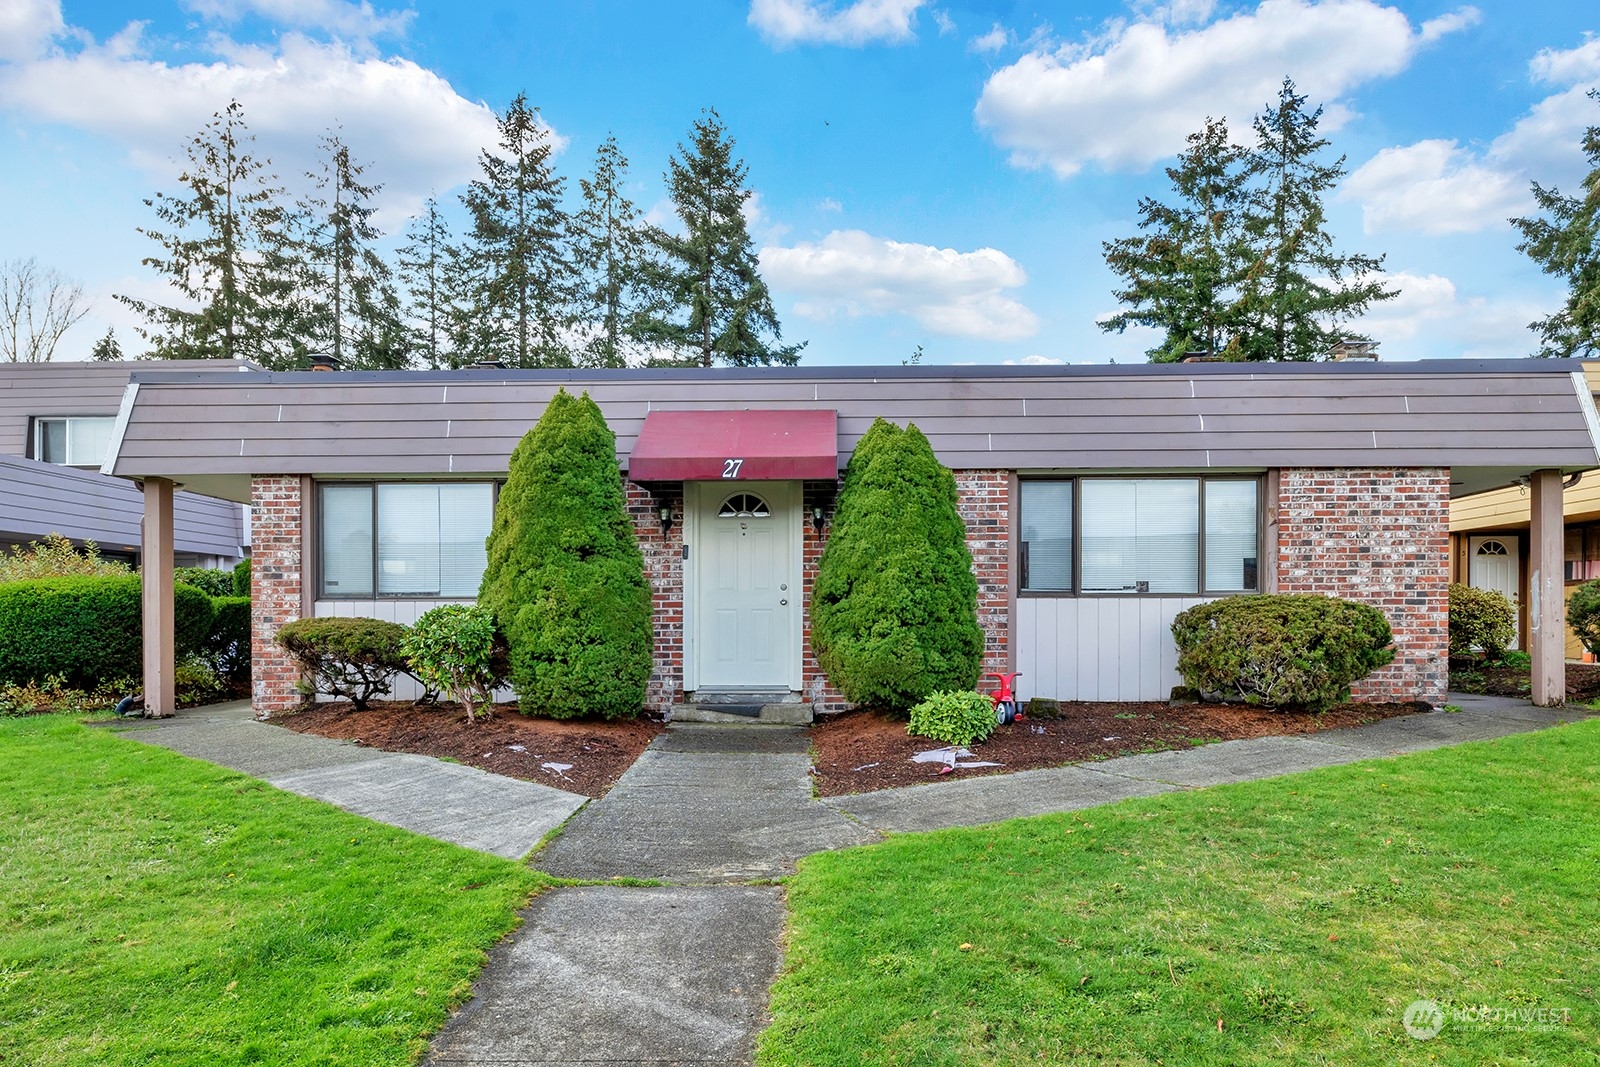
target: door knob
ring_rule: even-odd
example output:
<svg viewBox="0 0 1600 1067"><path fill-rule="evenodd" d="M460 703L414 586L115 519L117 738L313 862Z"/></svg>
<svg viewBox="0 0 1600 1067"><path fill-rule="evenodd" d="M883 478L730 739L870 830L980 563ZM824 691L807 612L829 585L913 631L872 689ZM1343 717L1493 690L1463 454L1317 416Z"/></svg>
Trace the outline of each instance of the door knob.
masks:
<svg viewBox="0 0 1600 1067"><path fill-rule="evenodd" d="M787 599L780 599L780 606L787 606Z"/></svg>

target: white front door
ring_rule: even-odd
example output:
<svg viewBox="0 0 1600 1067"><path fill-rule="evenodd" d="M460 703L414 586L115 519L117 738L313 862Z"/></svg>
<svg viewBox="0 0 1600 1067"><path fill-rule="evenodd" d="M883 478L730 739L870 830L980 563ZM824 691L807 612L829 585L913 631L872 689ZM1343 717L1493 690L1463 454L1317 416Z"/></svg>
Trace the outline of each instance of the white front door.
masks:
<svg viewBox="0 0 1600 1067"><path fill-rule="evenodd" d="M692 545L694 654L697 668L697 689L752 688L789 689L798 650L800 594L798 583L798 482L708 482L692 483L698 494Z"/></svg>
<svg viewBox="0 0 1600 1067"><path fill-rule="evenodd" d="M1482 536L1470 537L1468 542L1469 558L1468 584L1476 588L1490 589L1502 593L1515 605L1520 604L1520 547L1516 535L1506 536ZM1515 637L1509 647L1520 647Z"/></svg>

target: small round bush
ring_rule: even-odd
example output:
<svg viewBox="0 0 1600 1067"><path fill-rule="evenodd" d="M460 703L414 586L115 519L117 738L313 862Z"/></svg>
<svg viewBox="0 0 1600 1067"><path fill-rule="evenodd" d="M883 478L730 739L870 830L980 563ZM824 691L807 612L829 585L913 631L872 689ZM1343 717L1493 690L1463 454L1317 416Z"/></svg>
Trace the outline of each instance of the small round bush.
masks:
<svg viewBox="0 0 1600 1067"><path fill-rule="evenodd" d="M988 738L997 727L996 705L990 696L970 690L936 692L912 708L908 728L908 734L929 738L951 745L967 745Z"/></svg>
<svg viewBox="0 0 1600 1067"><path fill-rule="evenodd" d="M72 688L90 690L105 682L142 676L142 620L141 579L134 575L95 576L90 575L0 582L0 684L42 683L53 676ZM210 597L191 586L177 583L174 592L176 654L180 658L199 649L210 631L214 614Z"/></svg>
<svg viewBox="0 0 1600 1067"><path fill-rule="evenodd" d="M408 672L408 664L401 650L407 631L406 627L395 623L363 617L324 617L300 619L285 625L276 636L275 641L293 656L315 684L315 690L350 699L357 710L364 710L373 697L391 692L394 674Z"/></svg>
<svg viewBox="0 0 1600 1067"><path fill-rule="evenodd" d="M1582 584L1573 589L1567 602L1567 617L1568 625L1585 649L1594 654L1600 655L1600 578Z"/></svg>
<svg viewBox="0 0 1600 1067"><path fill-rule="evenodd" d="M1487 660L1497 660L1515 636L1515 608L1509 598L1497 591L1453 583L1448 590L1448 618L1449 654L1453 657L1470 657L1480 649Z"/></svg>
<svg viewBox="0 0 1600 1067"><path fill-rule="evenodd" d="M248 598L251 594L251 562L248 558L236 564L232 573L233 589L231 595Z"/></svg>
<svg viewBox="0 0 1600 1067"><path fill-rule="evenodd" d="M1337 598L1306 594L1231 596L1178 613L1171 627L1179 652L1177 669L1188 687L1229 700L1269 707L1292 706L1319 711L1348 699L1352 683L1393 660L1392 633L1386 617L1378 608Z"/></svg>
<svg viewBox="0 0 1600 1067"><path fill-rule="evenodd" d="M503 684L509 669L507 650L497 632L492 613L483 605L450 604L434 608L421 615L400 646L410 665L411 673L430 689L448 694L465 708L469 722L476 722L475 709L490 702L494 690Z"/></svg>

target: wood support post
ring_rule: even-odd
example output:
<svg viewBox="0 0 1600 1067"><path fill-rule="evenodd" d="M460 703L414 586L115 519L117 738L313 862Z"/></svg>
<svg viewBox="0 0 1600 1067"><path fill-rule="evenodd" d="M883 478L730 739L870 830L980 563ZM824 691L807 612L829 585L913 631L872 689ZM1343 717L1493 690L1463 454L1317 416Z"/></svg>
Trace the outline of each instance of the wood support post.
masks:
<svg viewBox="0 0 1600 1067"><path fill-rule="evenodd" d="M1542 706L1560 705L1565 702L1564 528L1562 472L1548 469L1534 472L1531 478L1529 593L1528 615L1529 619L1531 666L1531 696L1534 704Z"/></svg>
<svg viewBox="0 0 1600 1067"><path fill-rule="evenodd" d="M143 662L143 689L146 717L167 717L175 712L175 670L174 543L174 482L163 478L146 478L143 486L144 502L143 535L141 549Z"/></svg>

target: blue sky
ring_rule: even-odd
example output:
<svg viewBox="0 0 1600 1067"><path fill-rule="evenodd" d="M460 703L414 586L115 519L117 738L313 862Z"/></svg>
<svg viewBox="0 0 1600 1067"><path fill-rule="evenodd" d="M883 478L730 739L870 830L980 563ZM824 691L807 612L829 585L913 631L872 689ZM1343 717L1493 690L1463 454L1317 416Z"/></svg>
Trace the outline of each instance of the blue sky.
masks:
<svg viewBox="0 0 1600 1067"><path fill-rule="evenodd" d="M395 232L429 193L451 202L493 134L492 112L525 90L563 145L556 165L574 191L608 132L632 160L632 194L641 207L664 219L661 171L703 106L718 108L750 169L752 229L788 340L807 340L806 363L899 363L920 343L930 363L1140 361L1148 336L1102 334L1094 322L1115 308L1100 242L1132 233L1139 196L1167 194L1162 168L1206 115L1224 115L1241 134L1287 74L1325 111L1325 130L1351 173L1329 206L1341 248L1387 255L1386 268L1402 295L1364 322L1388 359L1530 355L1529 321L1558 306L1563 290L1518 253L1505 217L1530 210L1529 180L1575 189L1585 170L1577 140L1600 112L1584 92L1600 84L1600 18L1586 2L1378 3L1373 0L1187 0L1031 5L988 0L750 0L746 2L388 3L341 0L181 0L175 3L0 0L0 260L30 256L84 283L95 309L65 340L61 357L81 357L109 324L134 349L133 318L110 294L156 295L160 281L138 264L154 247L134 229L151 221L142 198L174 187L181 144L233 95L242 100L259 149L293 189L321 132L334 122L385 189L381 220Z"/></svg>

